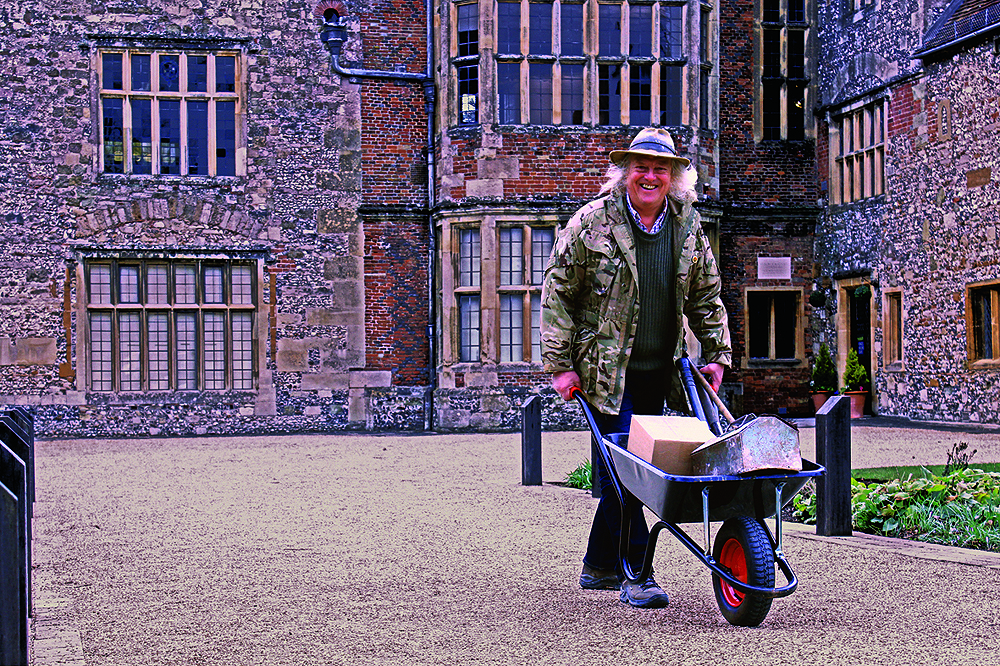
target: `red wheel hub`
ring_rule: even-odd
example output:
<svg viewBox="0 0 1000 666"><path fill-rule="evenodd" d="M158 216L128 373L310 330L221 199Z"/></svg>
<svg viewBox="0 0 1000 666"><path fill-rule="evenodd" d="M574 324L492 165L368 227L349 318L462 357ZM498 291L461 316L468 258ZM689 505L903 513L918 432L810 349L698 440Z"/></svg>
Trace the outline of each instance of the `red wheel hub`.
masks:
<svg viewBox="0 0 1000 666"><path fill-rule="evenodd" d="M739 581L746 583L748 579L746 557L742 546L737 539L728 539L724 545L720 555L719 562L722 566L731 570L731 575ZM739 606L744 599L745 595L737 590L724 580L720 579L720 583L722 594L727 604L734 608Z"/></svg>

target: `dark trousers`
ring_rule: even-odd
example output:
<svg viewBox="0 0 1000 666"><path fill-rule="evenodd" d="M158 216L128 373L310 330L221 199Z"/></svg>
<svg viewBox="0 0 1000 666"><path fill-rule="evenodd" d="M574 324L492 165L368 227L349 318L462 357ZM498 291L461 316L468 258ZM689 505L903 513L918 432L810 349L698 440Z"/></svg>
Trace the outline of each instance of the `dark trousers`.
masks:
<svg viewBox="0 0 1000 666"><path fill-rule="evenodd" d="M622 508L615 493L609 474L599 456L592 464L601 489L601 495L590 534L584 562L594 568L606 570L614 569L620 570L619 548L622 524ZM627 372L624 396L620 412L616 416L594 412L598 426L604 434L628 432L633 414L662 414L668 387L668 375L664 372ZM632 508L628 558L633 570L638 571L642 566L649 534L641 502L635 502Z"/></svg>

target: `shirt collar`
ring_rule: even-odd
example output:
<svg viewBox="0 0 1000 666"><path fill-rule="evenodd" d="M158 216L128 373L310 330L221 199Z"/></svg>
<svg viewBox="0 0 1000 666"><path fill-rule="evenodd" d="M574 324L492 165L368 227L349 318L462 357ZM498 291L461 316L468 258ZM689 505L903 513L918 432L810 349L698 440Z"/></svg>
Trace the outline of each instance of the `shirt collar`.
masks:
<svg viewBox="0 0 1000 666"><path fill-rule="evenodd" d="M652 227L647 233L654 235L660 231L664 225L670 207L669 203L669 199L667 199L660 214L654 223ZM626 194L626 204L633 219L640 229L645 231L645 227L641 223L641 219L638 213L634 208L627 193Z"/></svg>

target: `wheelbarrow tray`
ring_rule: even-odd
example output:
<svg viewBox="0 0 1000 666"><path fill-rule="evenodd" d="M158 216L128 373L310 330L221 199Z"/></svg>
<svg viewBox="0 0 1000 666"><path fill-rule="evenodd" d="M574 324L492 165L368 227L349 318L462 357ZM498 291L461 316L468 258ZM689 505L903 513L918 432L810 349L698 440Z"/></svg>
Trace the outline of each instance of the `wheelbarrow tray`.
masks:
<svg viewBox="0 0 1000 666"><path fill-rule="evenodd" d="M776 488L782 483L781 506L787 504L810 478L822 476L824 469L818 465L803 459L801 472L782 471L764 472L735 476L724 475L710 476L682 476L667 473L626 450L628 434L620 433L604 438L604 444L613 461L615 471L624 487L663 521L670 523L691 523L704 521L703 490L708 486L708 521L716 522L739 516L751 516L761 520L775 516Z"/></svg>

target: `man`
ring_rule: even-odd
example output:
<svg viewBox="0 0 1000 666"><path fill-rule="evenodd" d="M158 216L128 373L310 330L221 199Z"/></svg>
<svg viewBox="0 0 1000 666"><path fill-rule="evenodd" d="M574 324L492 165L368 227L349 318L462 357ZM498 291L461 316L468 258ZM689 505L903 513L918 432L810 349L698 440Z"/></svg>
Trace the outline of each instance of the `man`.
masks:
<svg viewBox="0 0 1000 666"><path fill-rule="evenodd" d="M688 159L678 156L670 133L657 127L641 130L627 149L611 151L608 178L598 199L583 206L558 234L546 269L542 295L541 334L543 364L557 393L569 401L573 387L579 387L590 401L602 433L628 432L632 414L662 414L665 400L670 409L688 412L675 361L686 354L682 317L702 344L702 355L709 363L701 369L715 390L721 386L724 369L731 364L731 346L718 266L694 208L696 175ZM579 585L587 589L621 589L620 600L642 608L663 607L669 598L652 578L631 584L621 574L618 552L622 515L606 471L598 459L594 465L602 490L584 561ZM634 507L628 559L634 570L640 570L649 534L641 506Z"/></svg>

